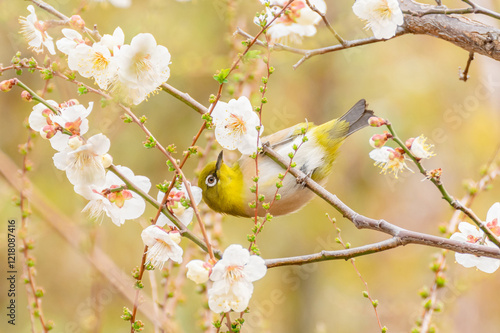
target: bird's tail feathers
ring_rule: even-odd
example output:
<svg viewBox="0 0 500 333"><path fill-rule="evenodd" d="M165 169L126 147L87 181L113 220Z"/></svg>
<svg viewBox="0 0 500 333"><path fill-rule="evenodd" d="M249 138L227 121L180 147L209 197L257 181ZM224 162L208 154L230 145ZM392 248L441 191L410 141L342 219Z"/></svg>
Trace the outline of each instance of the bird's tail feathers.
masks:
<svg viewBox="0 0 500 333"><path fill-rule="evenodd" d="M342 116L337 120L342 121L349 123L349 128L346 134L348 136L361 129L369 125L368 120L370 117L374 116L374 112L370 110L367 110L367 105L365 99L361 99L348 111Z"/></svg>

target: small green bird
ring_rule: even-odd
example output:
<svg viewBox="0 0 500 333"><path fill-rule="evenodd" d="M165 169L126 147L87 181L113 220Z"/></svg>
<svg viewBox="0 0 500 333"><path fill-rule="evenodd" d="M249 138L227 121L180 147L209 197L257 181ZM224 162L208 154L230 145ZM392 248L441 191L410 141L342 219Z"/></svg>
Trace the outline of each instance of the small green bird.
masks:
<svg viewBox="0 0 500 333"><path fill-rule="evenodd" d="M368 119L374 115L372 111L366 109L367 103L363 98L341 117L318 126L311 123L301 123L262 138L261 142L268 142L273 149L289 160L288 154L293 151L294 144L298 146L302 143L302 128L307 128L307 135L308 141L304 142L297 151L293 159L298 168L317 182L324 183L327 177L331 171L339 149L346 137L362 128L368 126ZM249 188L254 185L253 179L255 175L255 160L244 154L231 168L223 162L222 150L217 160L207 164L201 172L198 185L202 190L202 195L205 202L214 211L225 214L248 217L255 216L254 208L249 207L249 203L255 200L255 195ZM283 180L283 185L278 191L282 198L274 202L269 212L275 216L287 214L296 211L301 208L314 197L313 193L302 185L297 183L296 179L288 173ZM265 155L260 155L258 159L259 173L258 192L265 196L265 202L271 201L275 194L279 174L284 172L281 166ZM259 205L258 216L264 216L267 212Z"/></svg>

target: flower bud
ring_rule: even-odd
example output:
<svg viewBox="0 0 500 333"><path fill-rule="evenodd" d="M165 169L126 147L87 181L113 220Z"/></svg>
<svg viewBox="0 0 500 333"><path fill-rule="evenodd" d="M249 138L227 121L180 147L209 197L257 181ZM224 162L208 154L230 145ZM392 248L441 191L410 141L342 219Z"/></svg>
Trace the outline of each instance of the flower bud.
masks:
<svg viewBox="0 0 500 333"><path fill-rule="evenodd" d="M387 124L387 121L379 117L374 116L369 118L368 122L371 127L379 127Z"/></svg>
<svg viewBox="0 0 500 333"><path fill-rule="evenodd" d="M405 145L408 149L411 149L413 143L415 139L416 138L408 138L410 139L406 140Z"/></svg>
<svg viewBox="0 0 500 333"><path fill-rule="evenodd" d="M188 278L198 284L204 283L208 281L210 272L212 267L211 265L201 260L191 260L186 266L187 270L187 274L186 274Z"/></svg>
<svg viewBox="0 0 500 333"><path fill-rule="evenodd" d="M0 83L0 91L6 92L10 91L13 86L15 83L14 79L8 79L10 80L5 80L1 82Z"/></svg>
<svg viewBox="0 0 500 333"><path fill-rule="evenodd" d="M80 29L84 29L85 25L85 23L83 19L82 19L80 15L72 15L70 19L70 24L76 28Z"/></svg>
<svg viewBox="0 0 500 333"><path fill-rule="evenodd" d="M369 141L370 145L374 148L380 148L384 146L388 139L387 135L385 133L383 134L376 134L371 137Z"/></svg>
<svg viewBox="0 0 500 333"><path fill-rule="evenodd" d="M43 139L50 139L57 133L57 129L52 125L47 125L43 127L41 132L40 133Z"/></svg>
<svg viewBox="0 0 500 333"><path fill-rule="evenodd" d="M107 169L108 168L112 165L113 161L113 159L111 155L110 154L106 154L102 156L102 163L103 167Z"/></svg>
<svg viewBox="0 0 500 333"><path fill-rule="evenodd" d="M29 92L24 90L21 94L21 98L26 101L30 102L32 101L32 97L30 93Z"/></svg>
<svg viewBox="0 0 500 333"><path fill-rule="evenodd" d="M73 150L75 150L81 147L83 143L83 139L79 136L76 135L71 137L70 138L68 141L68 146Z"/></svg>
<svg viewBox="0 0 500 333"><path fill-rule="evenodd" d="M169 232L168 233L173 242L176 242L174 243L179 244L182 238L179 231L177 230L173 230Z"/></svg>

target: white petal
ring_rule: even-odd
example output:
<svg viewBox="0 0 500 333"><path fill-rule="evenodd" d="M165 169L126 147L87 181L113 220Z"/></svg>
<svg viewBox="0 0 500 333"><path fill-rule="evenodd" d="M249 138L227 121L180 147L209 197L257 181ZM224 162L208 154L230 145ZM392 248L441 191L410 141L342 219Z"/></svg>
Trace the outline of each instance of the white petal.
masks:
<svg viewBox="0 0 500 333"><path fill-rule="evenodd" d="M53 157L53 160L54 164L59 170L63 170L64 172L68 166L68 156L66 151L56 153Z"/></svg>
<svg viewBox="0 0 500 333"><path fill-rule="evenodd" d="M458 228L460 231L461 232L466 235L471 235L475 237L482 237L482 232L478 230L475 226L469 223L465 222L461 222L460 224L459 222Z"/></svg>
<svg viewBox="0 0 500 333"><path fill-rule="evenodd" d="M177 216L180 222L186 226L188 226L192 221L194 215L194 211L193 208L189 207L191 208L186 209L183 214ZM169 220L167 223L172 226L176 226Z"/></svg>
<svg viewBox="0 0 500 333"><path fill-rule="evenodd" d="M265 265L265 261L260 256L252 255L248 258L248 262L245 266L244 269L245 277L250 281L255 281L260 279L265 276L265 275L267 271L267 266Z"/></svg>
<svg viewBox="0 0 500 333"><path fill-rule="evenodd" d="M215 125L219 124L220 123L229 116L228 113L228 103L222 102L223 101L218 101L215 107L212 112L211 116Z"/></svg>
<svg viewBox="0 0 500 333"><path fill-rule="evenodd" d="M132 198L124 201L125 202L122 208L119 208L120 212L120 217L127 220L139 218L144 213L146 206L144 199L134 192L132 192Z"/></svg>
<svg viewBox="0 0 500 333"><path fill-rule="evenodd" d="M69 135L63 134L62 133L58 131L50 140L50 145L51 143L52 148L58 151L61 151L67 148L68 148L68 141L70 137Z"/></svg>
<svg viewBox="0 0 500 333"><path fill-rule="evenodd" d="M226 248L223 255L223 260L229 264L230 265L243 265L247 263L249 259L250 256L249 251L238 244L233 244Z"/></svg>
<svg viewBox="0 0 500 333"><path fill-rule="evenodd" d="M110 146L110 141L103 133L92 136L88 141L88 145L89 144L92 146L93 152L98 155L102 155L106 154L109 150Z"/></svg>
<svg viewBox="0 0 500 333"><path fill-rule="evenodd" d="M498 223L500 223L500 203L498 202L491 206L492 207L488 210L487 215L486 222L491 222L495 219L497 219Z"/></svg>

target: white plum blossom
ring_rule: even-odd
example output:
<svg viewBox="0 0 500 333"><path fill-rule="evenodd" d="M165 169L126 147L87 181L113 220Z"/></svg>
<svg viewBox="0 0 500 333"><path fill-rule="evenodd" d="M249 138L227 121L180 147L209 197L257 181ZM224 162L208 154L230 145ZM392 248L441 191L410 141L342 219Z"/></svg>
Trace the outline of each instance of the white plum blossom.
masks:
<svg viewBox="0 0 500 333"><path fill-rule="evenodd" d="M87 142L76 149L73 149L69 146L54 155L53 160L56 167L61 170L65 171L69 181L74 185L93 185L99 186L105 183L105 168L109 167L111 163L111 157L107 153L110 147L110 141L104 134L97 134L88 139Z"/></svg>
<svg viewBox="0 0 500 333"><path fill-rule="evenodd" d="M189 203L189 197L183 182L180 189L174 188L170 191L167 202L167 209L171 211L179 220L183 225L188 226L191 222L194 215L194 211L192 207L186 207L182 204L186 199ZM196 186L191 186L191 192L196 205L198 205L202 198L202 189ZM158 219L156 224L162 227L165 225L176 228L175 225L163 214L161 214ZM159 191L157 197L157 202L162 202L166 193Z"/></svg>
<svg viewBox="0 0 500 333"><path fill-rule="evenodd" d="M88 78L93 77L97 85L102 89L107 89L109 85L115 81L117 76L118 68L116 57L113 57L108 47L99 43L95 43L91 46L82 43L78 45L68 54L68 65L71 70L75 70L82 76Z"/></svg>
<svg viewBox="0 0 500 333"><path fill-rule="evenodd" d="M145 200L135 192L127 189L123 181L111 171L107 171L105 178L105 183L100 186L93 185L85 186L79 185L75 186L75 192L86 198L89 202L82 211L88 211L91 218L100 218L105 213L118 227L125 223L125 220L137 219L144 213L146 206ZM147 193L151 187L151 182L146 176L134 175L133 171L126 167L122 166L116 166L117 170L139 189Z"/></svg>
<svg viewBox="0 0 500 333"><path fill-rule="evenodd" d="M488 246L499 249L485 236L485 234L476 227L466 222L461 222L458 227L459 231L453 234L450 239L462 242ZM466 254L455 252L455 258L458 263L466 268L475 267L480 270L487 273L494 273L500 266L500 260L492 258L478 256L470 254ZM496 203L490 210L495 209L497 217L500 212L500 204ZM497 225L498 218L498 217L491 221ZM491 215L489 211L487 215Z"/></svg>
<svg viewBox="0 0 500 333"><path fill-rule="evenodd" d="M423 135L419 136L420 137L409 139L407 142L407 146L410 150L410 151L416 158L423 159L427 159L436 155L430 150L434 147L433 146L432 144L426 144L427 137L426 139Z"/></svg>
<svg viewBox="0 0 500 333"><path fill-rule="evenodd" d="M92 46L88 45L84 42L82 37L77 31L69 29L63 29L63 33L65 37L57 41L57 47L64 53L68 55L68 65L70 69L76 71L84 77L88 78L93 77L97 85L102 89L107 89L109 85L116 81L118 73L118 64L116 55L124 42L124 35L121 28L117 27L112 35L105 34L99 42L92 44Z"/></svg>
<svg viewBox="0 0 500 333"><path fill-rule="evenodd" d="M410 168L406 165L404 152L400 151L401 148L395 149L385 146L381 146L383 147L372 150L369 154L370 158L371 158L375 161L374 165L378 166L382 169L380 173L387 173L387 171L394 173L395 178L398 178L398 173L402 170L407 169L413 172Z"/></svg>
<svg viewBox="0 0 500 333"><path fill-rule="evenodd" d="M232 99L227 103L218 101L212 113L213 122L215 126L215 134L217 142L224 148L231 150L237 149L243 154L251 154L257 151L257 139L264 129L260 124L259 116L253 111L252 106L247 97L243 96L238 99ZM260 131L255 128L260 126Z"/></svg>
<svg viewBox="0 0 500 333"><path fill-rule="evenodd" d="M183 249L178 244L180 243L181 239L180 233L176 230L172 230L168 232L162 228L156 225L152 225L142 230L141 236L144 244L148 246L148 250L146 260L146 264L150 264L155 267L162 269L165 262L170 259L178 263L182 262Z"/></svg>
<svg viewBox="0 0 500 333"><path fill-rule="evenodd" d="M105 46L116 55L117 52L124 43L124 35L123 30L119 27L118 27L114 30L113 35L105 34L104 34L99 42L99 44Z"/></svg>
<svg viewBox="0 0 500 333"><path fill-rule="evenodd" d="M117 88L124 96L127 102L131 102L136 105L140 103L152 93L156 91L158 87L168 79L170 75L170 71L169 67L171 57L167 48L157 44L155 38L150 33L140 33L133 38L130 44L121 46L120 51L117 56L118 65L119 69L118 74L119 84Z"/></svg>
<svg viewBox="0 0 500 333"><path fill-rule="evenodd" d="M361 19L367 22L366 27L371 29L375 37L379 39L388 39L394 36L398 26L402 25L404 21L403 14L400 8L397 0L356 0L352 8L354 13Z"/></svg>
<svg viewBox="0 0 500 333"><path fill-rule="evenodd" d="M272 43L280 42L283 43L300 43L303 37L309 37L314 35L317 31L315 25L321 21L321 16L310 8L305 0L297 0L292 3L282 15L274 21L267 31ZM270 9L266 7L266 23L271 22L275 15L279 14L288 1L286 0L271 0L269 3ZM322 13L326 13L326 4L324 0L310 0L311 5ZM261 16L255 23L259 25L259 21L263 19Z"/></svg>
<svg viewBox="0 0 500 333"><path fill-rule="evenodd" d="M254 255L250 255L249 251L240 245L234 244L228 247L224 252L222 259L215 264L210 275L210 279L214 282L208 293L210 309L216 313L227 312L231 310L238 312L244 311L247 307L253 292L253 286L252 282L261 279L266 274L267 268L264 261L261 257Z"/></svg>
<svg viewBox="0 0 500 333"><path fill-rule="evenodd" d="M84 41L82 35L76 31L72 29L64 28L66 29L62 29L62 32L65 37L62 38L56 41L56 45L59 50L63 53L67 55L68 55L75 49L77 45L84 43Z"/></svg>
<svg viewBox="0 0 500 333"><path fill-rule="evenodd" d="M42 21L38 21L33 5L29 5L27 8L30 13L27 17L19 17L19 23L21 24L21 28L20 32L28 42L29 47L37 53L43 52L43 47L45 46L50 54L55 54L53 39L47 34L46 29L46 24Z"/></svg>
<svg viewBox="0 0 500 333"><path fill-rule="evenodd" d="M198 284L204 283L208 281L209 277L212 267L210 264L205 262L201 260L192 260L186 265L187 271L186 276L191 280Z"/></svg>
<svg viewBox="0 0 500 333"><path fill-rule="evenodd" d="M89 128L87 117L93 109L93 102L90 102L87 109L83 105L77 104L77 100L71 100L63 104L66 107L60 107L55 101L49 100L48 103L56 109L59 110L59 114L54 113L53 111L41 103L34 106L29 118L30 127L35 131L40 132L41 136L48 139L54 149L60 151L66 148L68 144L68 140L73 136L80 136L86 133Z"/></svg>
<svg viewBox="0 0 500 333"><path fill-rule="evenodd" d="M43 103L39 103L34 106L32 111L28 119L29 125L34 131L39 132L42 136L47 137L42 132L42 130L45 126L53 124L52 123L51 117L55 115L55 113L45 105ZM57 110L59 109L59 104L52 100L45 101L50 105Z"/></svg>

